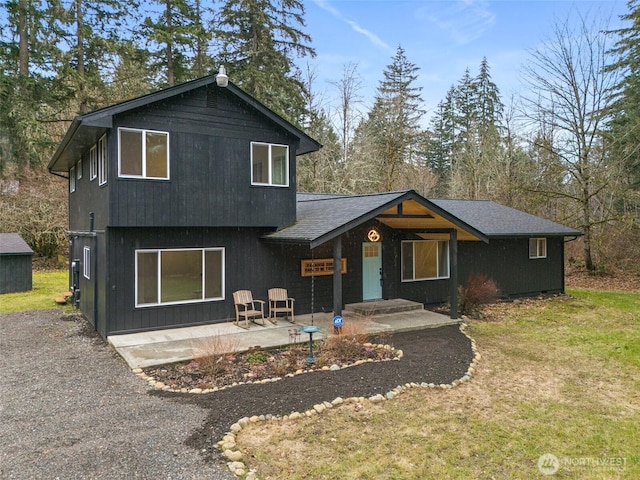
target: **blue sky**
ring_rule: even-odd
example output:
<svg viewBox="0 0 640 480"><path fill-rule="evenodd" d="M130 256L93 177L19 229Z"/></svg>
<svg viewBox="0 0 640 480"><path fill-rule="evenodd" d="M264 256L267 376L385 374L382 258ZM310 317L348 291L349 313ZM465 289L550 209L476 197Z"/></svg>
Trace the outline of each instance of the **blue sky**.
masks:
<svg viewBox="0 0 640 480"><path fill-rule="evenodd" d="M443 99L449 87L462 77L467 66L474 76L483 57L487 57L493 78L506 104L512 94L522 90L520 73L530 51L549 38L554 24L581 13L601 17L611 17L613 29L620 26L619 16L628 12L625 0L580 0L576 1L549 0L305 0L307 28L318 56L309 62L316 67L317 81L316 89L331 103L337 92L328 82L341 77L343 66L349 62L357 63L363 86L361 93L368 107L386 66L390 64L398 44L403 47L409 61L420 67L417 85L423 87L422 95L428 111L433 111L439 101Z"/></svg>

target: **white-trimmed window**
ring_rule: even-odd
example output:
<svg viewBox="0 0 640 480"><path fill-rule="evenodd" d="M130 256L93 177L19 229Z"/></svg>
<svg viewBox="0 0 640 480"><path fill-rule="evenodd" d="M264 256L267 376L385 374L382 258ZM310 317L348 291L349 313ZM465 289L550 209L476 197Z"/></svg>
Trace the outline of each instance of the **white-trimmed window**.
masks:
<svg viewBox="0 0 640 480"><path fill-rule="evenodd" d="M106 133L98 140L97 147L97 169L98 179L99 185L103 185L107 183L107 148Z"/></svg>
<svg viewBox="0 0 640 480"><path fill-rule="evenodd" d="M532 259L547 258L547 238L529 238L529 258Z"/></svg>
<svg viewBox="0 0 640 480"><path fill-rule="evenodd" d="M83 275L86 279L90 279L91 277L91 250L89 246L84 246L83 251Z"/></svg>
<svg viewBox="0 0 640 480"><path fill-rule="evenodd" d="M118 128L118 137L119 150L118 161L119 177L132 178L163 179L169 179L169 133L157 131L127 128Z"/></svg>
<svg viewBox="0 0 640 480"><path fill-rule="evenodd" d="M82 178L83 174L83 164L82 159L81 157L78 161L77 166L77 179L79 180Z"/></svg>
<svg viewBox="0 0 640 480"><path fill-rule="evenodd" d="M403 282L449 278L449 242L445 240L418 240L414 241L403 241L401 249L402 251L402 268L401 277Z"/></svg>
<svg viewBox="0 0 640 480"><path fill-rule="evenodd" d="M176 304L223 300L225 295L224 288L224 261L225 253L224 248L204 248L200 249L171 249L157 250L153 249L135 250L135 301L136 307L141 307L157 305Z"/></svg>
<svg viewBox="0 0 640 480"><path fill-rule="evenodd" d="M90 149L89 154L89 161L90 177L90 181L93 181L97 176L97 169L98 171L97 162L97 146L95 145Z"/></svg>
<svg viewBox="0 0 640 480"><path fill-rule="evenodd" d="M251 142L251 183L254 185L288 186L289 182L289 147L285 145L272 144L256 142Z"/></svg>
<svg viewBox="0 0 640 480"><path fill-rule="evenodd" d="M74 166L70 168L69 175L69 192L71 193L75 192L76 188L76 167Z"/></svg>

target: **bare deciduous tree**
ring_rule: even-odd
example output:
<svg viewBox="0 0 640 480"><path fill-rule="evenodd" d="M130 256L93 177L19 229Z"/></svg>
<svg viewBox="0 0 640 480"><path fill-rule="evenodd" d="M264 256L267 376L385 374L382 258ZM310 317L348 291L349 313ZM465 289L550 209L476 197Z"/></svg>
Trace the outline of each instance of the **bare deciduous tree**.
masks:
<svg viewBox="0 0 640 480"><path fill-rule="evenodd" d="M575 205L576 217L573 222L584 232L583 251L585 266L590 272L595 269L592 253L593 236L597 227L612 220L612 212L601 199L614 189L618 170L616 160L609 155L603 130L609 115L608 106L609 91L617 82L614 73L605 70L606 65L610 63L608 37L601 32L606 31L606 25L589 22L580 16L575 27L568 21L556 24L550 38L531 53L531 59L525 68L525 78L531 90L530 96L525 98L527 115L536 125L546 124L552 133L553 141L541 143L537 147L549 150L553 157L559 158L565 170L564 177L557 187L539 192L552 197L561 197Z"/></svg>

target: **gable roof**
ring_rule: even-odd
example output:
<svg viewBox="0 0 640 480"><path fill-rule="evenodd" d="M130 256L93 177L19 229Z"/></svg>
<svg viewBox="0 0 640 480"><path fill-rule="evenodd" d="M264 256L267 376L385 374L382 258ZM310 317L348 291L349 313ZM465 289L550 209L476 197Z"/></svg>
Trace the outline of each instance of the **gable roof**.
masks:
<svg viewBox="0 0 640 480"><path fill-rule="evenodd" d="M582 232L534 215L487 200L464 200L442 199L431 199L431 201L456 217L473 226L489 237L507 237L556 236L581 236Z"/></svg>
<svg viewBox="0 0 640 480"><path fill-rule="evenodd" d="M309 244L310 248L314 248L369 220L378 217L382 223L386 223L392 228L404 228L413 229L410 224L422 219L424 223L433 220L435 225L434 232L454 228L464 234L464 238L485 241L492 237L571 236L579 236L581 232L533 215L489 201L481 200L462 200L426 199L412 190L405 191L360 195L320 194L301 193L297 194L297 221L293 225L264 236L265 240L271 241ZM387 214L400 205L412 202L422 207L425 213L421 215L403 215L399 210L395 216ZM427 231L431 228L422 226L413 230ZM403 219L406 226L397 226L397 221Z"/></svg>
<svg viewBox="0 0 640 480"><path fill-rule="evenodd" d="M0 233L0 255L26 255L24 254L32 255L33 251L18 233Z"/></svg>
<svg viewBox="0 0 640 480"><path fill-rule="evenodd" d="M385 213L404 202L413 201L442 218L452 227L460 229L468 233L475 238L486 241L486 237L478 230L462 221L457 219L441 208L418 194L412 190L405 191L358 195L318 194L301 193L297 194L297 221L292 225L265 236L266 240L297 243L308 243L313 248L342 234L369 220ZM433 218L429 213L424 213L422 219Z"/></svg>
<svg viewBox="0 0 640 480"><path fill-rule="evenodd" d="M180 95L210 85L216 85L216 75L214 74L161 90L87 113L76 117L71 124L48 166L49 172L67 172L77 161L82 153L95 144L108 128L112 128L112 120L114 116L123 113ZM295 155L301 155L319 150L321 144L274 112L238 87L229 82L227 87L215 87L225 89L231 93L238 99L290 134L299 139L299 145Z"/></svg>

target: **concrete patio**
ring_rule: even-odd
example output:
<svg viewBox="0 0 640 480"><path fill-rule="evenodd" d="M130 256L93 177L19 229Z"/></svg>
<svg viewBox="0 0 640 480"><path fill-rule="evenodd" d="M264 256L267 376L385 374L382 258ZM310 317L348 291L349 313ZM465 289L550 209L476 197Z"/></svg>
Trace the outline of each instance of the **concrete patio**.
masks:
<svg viewBox="0 0 640 480"><path fill-rule="evenodd" d="M207 325L110 336L108 341L132 368L142 368L157 365L189 360L200 352L211 351L213 344L235 351L244 351L253 347L270 348L309 341L309 335L300 331L301 327L311 325L319 326L322 330L314 335L314 339L321 339L333 332L333 315L329 313L316 313L307 315L297 315L293 324L283 317L279 317L276 325L265 320L265 326L250 322L250 328L246 329L236 326L233 321ZM383 301L367 302L347 305L343 312L344 330L351 329L372 334L409 331L460 323L443 315L423 309L421 304L400 299Z"/></svg>

